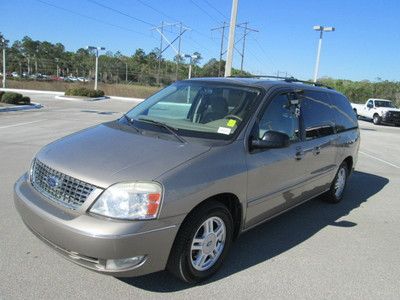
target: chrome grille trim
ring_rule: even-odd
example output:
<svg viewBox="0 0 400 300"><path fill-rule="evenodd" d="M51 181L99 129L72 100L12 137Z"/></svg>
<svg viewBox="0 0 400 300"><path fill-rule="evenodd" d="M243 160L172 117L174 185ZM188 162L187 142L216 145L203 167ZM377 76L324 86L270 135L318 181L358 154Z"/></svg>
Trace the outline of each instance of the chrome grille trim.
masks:
<svg viewBox="0 0 400 300"><path fill-rule="evenodd" d="M80 207L93 191L98 188L95 186L77 179L55 170L42 163L37 159L35 159L32 165L31 176L31 183L36 190L51 200L63 206L74 210Z"/></svg>

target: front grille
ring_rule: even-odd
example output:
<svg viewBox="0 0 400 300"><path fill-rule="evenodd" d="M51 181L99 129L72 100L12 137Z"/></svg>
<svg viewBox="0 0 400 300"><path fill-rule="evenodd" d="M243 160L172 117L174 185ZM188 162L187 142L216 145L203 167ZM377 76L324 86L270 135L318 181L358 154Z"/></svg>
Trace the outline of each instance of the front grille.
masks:
<svg viewBox="0 0 400 300"><path fill-rule="evenodd" d="M34 188L51 200L71 209L75 209L81 206L96 187L92 185L57 171L44 164L37 159L35 159L31 171L31 182Z"/></svg>
<svg viewBox="0 0 400 300"><path fill-rule="evenodd" d="M400 118L400 112L394 112L390 111L389 114L390 117L396 118Z"/></svg>

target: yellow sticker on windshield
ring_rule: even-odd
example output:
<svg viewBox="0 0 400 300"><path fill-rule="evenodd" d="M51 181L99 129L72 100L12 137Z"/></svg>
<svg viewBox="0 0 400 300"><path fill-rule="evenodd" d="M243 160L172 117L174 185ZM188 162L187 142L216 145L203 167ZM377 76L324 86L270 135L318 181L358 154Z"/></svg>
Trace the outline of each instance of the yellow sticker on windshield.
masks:
<svg viewBox="0 0 400 300"><path fill-rule="evenodd" d="M229 119L227 123L227 126L230 127L234 127L236 124L236 120L232 119Z"/></svg>

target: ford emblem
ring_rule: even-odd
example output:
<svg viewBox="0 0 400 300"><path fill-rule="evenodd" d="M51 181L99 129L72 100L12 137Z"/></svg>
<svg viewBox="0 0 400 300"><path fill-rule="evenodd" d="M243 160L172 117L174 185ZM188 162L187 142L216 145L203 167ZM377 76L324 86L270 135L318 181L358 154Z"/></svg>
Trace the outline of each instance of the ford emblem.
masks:
<svg viewBox="0 0 400 300"><path fill-rule="evenodd" d="M46 181L49 187L54 188L58 186L59 184L59 178L55 176L50 176L46 178Z"/></svg>

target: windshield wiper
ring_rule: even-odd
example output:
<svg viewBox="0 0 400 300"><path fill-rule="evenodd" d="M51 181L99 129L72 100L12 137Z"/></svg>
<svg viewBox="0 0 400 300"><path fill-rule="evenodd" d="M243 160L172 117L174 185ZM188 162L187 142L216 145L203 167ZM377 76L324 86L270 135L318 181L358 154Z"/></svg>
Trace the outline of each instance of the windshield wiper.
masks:
<svg viewBox="0 0 400 300"><path fill-rule="evenodd" d="M132 119L130 118L125 114L123 116L127 121L129 125L139 133L141 133L141 132L134 124Z"/></svg>
<svg viewBox="0 0 400 300"><path fill-rule="evenodd" d="M172 134L173 135L181 142L186 144L186 140L177 133L178 129L166 124L162 122L157 121L150 119L144 118L140 118L137 120L144 122L145 122L156 125L157 126L162 127Z"/></svg>

